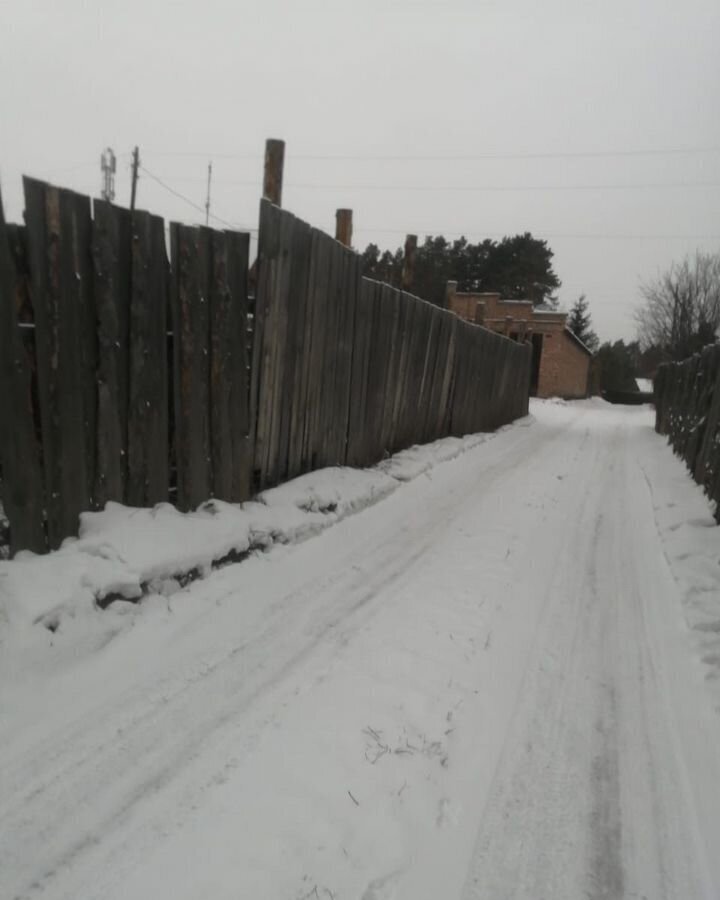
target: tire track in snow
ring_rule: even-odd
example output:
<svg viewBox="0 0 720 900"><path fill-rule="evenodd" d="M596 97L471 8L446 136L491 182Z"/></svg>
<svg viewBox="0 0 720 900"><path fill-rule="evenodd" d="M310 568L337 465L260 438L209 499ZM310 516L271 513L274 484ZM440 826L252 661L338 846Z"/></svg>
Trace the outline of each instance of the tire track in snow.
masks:
<svg viewBox="0 0 720 900"><path fill-rule="evenodd" d="M453 483L451 467L442 483L425 489L432 503L420 503L405 532L378 531L361 546L348 548L347 558L364 560L358 572L331 560L329 569L274 602L269 619L264 619L261 628L238 642L232 640L216 655L161 676L148 696L145 686L123 690L104 706L72 721L53 737L51 752L45 744L8 762L5 770L11 790L5 799L0 850L0 872L11 866L18 876L13 896L78 896L71 875L87 855L99 855L116 863L128 844L108 848L105 834L127 830L126 840L138 845L139 835L129 825L148 799L187 779L182 815L189 815L209 777L194 780L186 772L200 763L203 747L243 716L263 697L274 691L316 653L337 652L348 634L373 613L372 602L383 588L404 575L466 506L476 503L485 485L503 479L561 440L561 433L523 428L507 446L501 458L481 471L476 484ZM74 829L63 827L78 808L88 818ZM26 854L28 845L42 848L42 866ZM141 831L148 835L164 825L144 822ZM213 590L214 576L197 587L199 593ZM214 698L208 705L197 702L202 695ZM336 526L353 528L351 518ZM243 735L243 741L250 746L253 735ZM298 648L298 632L305 635Z"/></svg>

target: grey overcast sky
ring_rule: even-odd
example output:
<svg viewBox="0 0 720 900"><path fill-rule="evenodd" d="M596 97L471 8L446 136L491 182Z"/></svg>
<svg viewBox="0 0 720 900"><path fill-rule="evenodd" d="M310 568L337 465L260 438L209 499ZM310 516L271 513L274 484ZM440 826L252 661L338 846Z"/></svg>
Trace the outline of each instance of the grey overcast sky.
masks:
<svg viewBox="0 0 720 900"><path fill-rule="evenodd" d="M327 0L164 0L46 0L0 0L0 175L7 218L20 220L23 172L96 195L100 188L99 153L108 144L118 154L117 203L129 203L129 151L138 143L146 171L202 207L208 160L214 162L212 212L231 223L255 227L265 137L287 140L284 205L313 224L332 231L337 206L354 208L356 246L398 247L405 232L463 234L474 240L529 230L551 243L565 307L585 291L600 339L630 338L639 283L689 252L720 248L720 0ZM197 222L202 216L142 171L138 205L173 219Z"/></svg>

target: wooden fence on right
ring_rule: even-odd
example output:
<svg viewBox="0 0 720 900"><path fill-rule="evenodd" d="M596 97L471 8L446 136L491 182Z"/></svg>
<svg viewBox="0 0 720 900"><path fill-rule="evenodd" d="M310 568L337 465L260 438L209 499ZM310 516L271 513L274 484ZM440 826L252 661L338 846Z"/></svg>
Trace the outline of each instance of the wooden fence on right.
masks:
<svg viewBox="0 0 720 900"><path fill-rule="evenodd" d="M656 432L667 436L675 452L684 459L694 479L715 503L715 518L720 523L720 345L710 345L697 354L682 362L664 364L659 367L654 383L656 415Z"/></svg>
<svg viewBox="0 0 720 900"><path fill-rule="evenodd" d="M247 348L249 234L171 224L168 257L163 220L146 212L130 211L31 179L25 179L25 226L6 225L0 208L0 467L2 499L10 525L10 549L52 550L78 531L79 514L113 501L141 507L169 501L188 511L214 496L234 503L314 468L338 465L367 466L404 447L446 436L493 429L527 413L531 348L496 335L397 289L361 277L359 255L266 200L261 205L252 347Z"/></svg>

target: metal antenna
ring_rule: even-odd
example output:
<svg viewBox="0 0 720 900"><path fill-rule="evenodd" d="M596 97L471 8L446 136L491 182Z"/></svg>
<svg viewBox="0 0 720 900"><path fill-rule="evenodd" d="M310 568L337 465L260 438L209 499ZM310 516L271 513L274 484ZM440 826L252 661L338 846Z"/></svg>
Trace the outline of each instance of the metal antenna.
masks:
<svg viewBox="0 0 720 900"><path fill-rule="evenodd" d="M110 202L114 201L115 195L115 186L116 158L112 149L108 147L101 153L101 164L102 178L101 195L102 199Z"/></svg>

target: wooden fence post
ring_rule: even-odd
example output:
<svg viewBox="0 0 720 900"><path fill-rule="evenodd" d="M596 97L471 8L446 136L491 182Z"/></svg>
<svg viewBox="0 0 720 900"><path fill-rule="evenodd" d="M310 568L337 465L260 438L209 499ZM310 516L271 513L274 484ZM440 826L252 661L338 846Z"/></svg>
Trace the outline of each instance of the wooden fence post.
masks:
<svg viewBox="0 0 720 900"><path fill-rule="evenodd" d="M278 207L282 205L283 172L284 166L285 142L277 139L268 139L266 143L264 168L263 197Z"/></svg>
<svg viewBox="0 0 720 900"><path fill-rule="evenodd" d="M336 209L336 226L335 239L348 248L352 247L353 217L353 213L352 209L341 209Z"/></svg>
<svg viewBox="0 0 720 900"><path fill-rule="evenodd" d="M10 524L11 552L26 549L39 553L47 548L43 523L44 493L43 477L40 460L40 447L36 438L33 408L31 360L21 338L18 322L18 311L24 291L24 278L11 252L10 231L6 226L0 197L0 464L3 478L2 499Z"/></svg>

